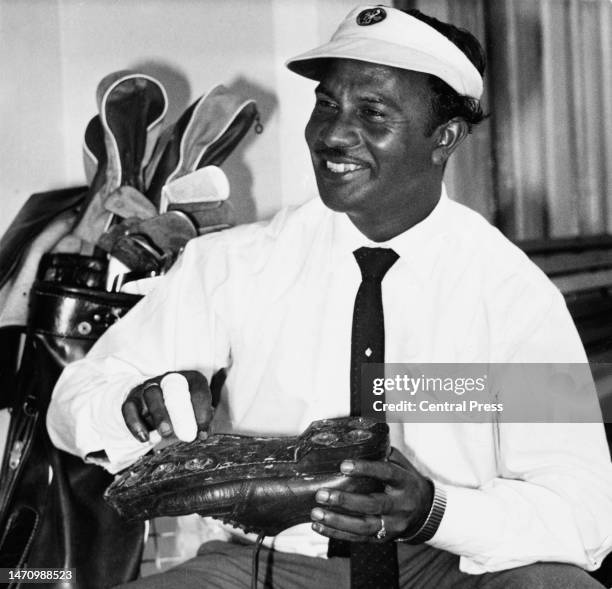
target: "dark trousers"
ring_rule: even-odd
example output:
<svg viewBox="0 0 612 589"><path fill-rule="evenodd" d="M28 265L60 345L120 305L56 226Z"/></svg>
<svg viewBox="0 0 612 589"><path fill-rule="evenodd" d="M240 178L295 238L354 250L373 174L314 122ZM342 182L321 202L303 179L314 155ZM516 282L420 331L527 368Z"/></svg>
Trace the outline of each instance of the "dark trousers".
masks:
<svg viewBox="0 0 612 589"><path fill-rule="evenodd" d="M400 576L400 586L404 589L600 589L601 585L580 568L571 565L556 563L540 563L496 573L488 573L481 575L469 575L459 571L457 556L425 545L413 546L401 544L399 548ZM243 589L251 586L252 547L213 540L202 545L196 557L164 573L144 578L124 586L130 589ZM349 589L349 561L344 558L321 559L269 550L262 547L259 557L258 587L269 589Z"/></svg>

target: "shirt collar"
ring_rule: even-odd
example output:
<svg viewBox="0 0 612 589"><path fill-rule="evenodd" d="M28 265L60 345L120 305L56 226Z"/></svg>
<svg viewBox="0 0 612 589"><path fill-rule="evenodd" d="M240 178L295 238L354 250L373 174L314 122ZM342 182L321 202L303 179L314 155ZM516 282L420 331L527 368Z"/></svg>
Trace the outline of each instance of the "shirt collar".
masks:
<svg viewBox="0 0 612 589"><path fill-rule="evenodd" d="M374 242L369 239L357 229L345 213L333 213L332 240L332 249L334 258L339 261L346 255L352 256L352 252L360 247L392 248L404 262L421 259L426 247L430 247L434 238L438 237L445 233L448 225L448 215L449 199L443 183L440 197L432 212L424 219L409 229L389 240L382 242Z"/></svg>

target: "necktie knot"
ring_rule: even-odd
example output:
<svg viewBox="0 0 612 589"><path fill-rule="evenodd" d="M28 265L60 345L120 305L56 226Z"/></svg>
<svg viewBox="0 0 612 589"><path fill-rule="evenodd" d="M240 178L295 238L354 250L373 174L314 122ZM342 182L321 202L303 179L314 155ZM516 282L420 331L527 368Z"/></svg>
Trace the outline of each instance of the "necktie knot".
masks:
<svg viewBox="0 0 612 589"><path fill-rule="evenodd" d="M363 280L369 280L381 282L387 272L393 265L400 256L392 249L386 248L375 248L361 247L353 252L356 260L360 268Z"/></svg>

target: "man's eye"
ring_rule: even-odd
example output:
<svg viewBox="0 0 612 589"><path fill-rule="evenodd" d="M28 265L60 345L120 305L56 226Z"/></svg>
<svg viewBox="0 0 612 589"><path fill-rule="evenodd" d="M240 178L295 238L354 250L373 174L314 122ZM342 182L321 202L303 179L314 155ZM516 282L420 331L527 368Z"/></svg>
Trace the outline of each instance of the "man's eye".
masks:
<svg viewBox="0 0 612 589"><path fill-rule="evenodd" d="M320 98L316 100L316 107L322 110L332 110L336 108L336 107L335 103L327 99L321 98Z"/></svg>
<svg viewBox="0 0 612 589"><path fill-rule="evenodd" d="M372 120L380 120L384 119L385 115L382 111L370 108L366 108L362 110L363 115L367 118L371 119Z"/></svg>

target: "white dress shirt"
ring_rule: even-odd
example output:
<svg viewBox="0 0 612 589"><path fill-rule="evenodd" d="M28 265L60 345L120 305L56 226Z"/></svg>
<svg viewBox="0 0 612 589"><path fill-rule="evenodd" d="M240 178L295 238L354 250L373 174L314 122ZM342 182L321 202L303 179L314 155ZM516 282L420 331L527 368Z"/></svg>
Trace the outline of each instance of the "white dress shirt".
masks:
<svg viewBox="0 0 612 589"><path fill-rule="evenodd" d="M116 473L151 448L131 437L120 413L122 401L135 384L170 370L198 369L209 378L219 368L228 367L228 378L214 424L215 431L275 435L300 433L312 420L349 414L350 339L353 305L361 277L352 252L360 246L392 247L400 256L383 280L386 362L586 362L584 351L561 294L529 259L477 213L448 199L445 193L427 219L388 242L373 244L342 214L331 212L317 198L294 210L282 210L271 222L248 225L191 240L179 261L142 302L103 335L85 359L67 366L56 387L48 414L48 429L55 445L82 457L104 450L108 459L104 466ZM593 570L612 547L612 468L601 424L536 424L412 423L392 425L392 441L419 470L446 489L448 500L444 518L430 545L461 555L460 568L468 573L483 573L543 561L569 562ZM276 549L324 557L328 541L305 524L287 530L274 539Z"/></svg>

